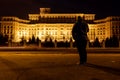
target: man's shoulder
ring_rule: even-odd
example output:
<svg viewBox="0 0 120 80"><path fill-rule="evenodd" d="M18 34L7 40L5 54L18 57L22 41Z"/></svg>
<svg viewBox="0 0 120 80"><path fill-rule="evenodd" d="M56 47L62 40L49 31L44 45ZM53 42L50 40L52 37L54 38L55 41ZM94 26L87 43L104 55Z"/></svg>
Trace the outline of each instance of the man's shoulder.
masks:
<svg viewBox="0 0 120 80"><path fill-rule="evenodd" d="M88 23L84 21L81 23L85 26L88 26Z"/></svg>
<svg viewBox="0 0 120 80"><path fill-rule="evenodd" d="M82 24L87 24L87 22L86 21L82 21Z"/></svg>

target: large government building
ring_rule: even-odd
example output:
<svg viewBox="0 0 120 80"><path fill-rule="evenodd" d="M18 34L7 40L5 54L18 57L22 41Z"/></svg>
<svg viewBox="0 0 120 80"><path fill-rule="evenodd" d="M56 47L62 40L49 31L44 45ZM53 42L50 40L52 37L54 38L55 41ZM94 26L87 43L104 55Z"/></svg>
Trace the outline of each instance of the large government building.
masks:
<svg viewBox="0 0 120 80"><path fill-rule="evenodd" d="M43 41L47 38L46 37L52 38L53 42L54 40L61 41L66 40L68 41L72 38L71 31L74 24L75 23L78 16L84 17L89 26L90 31L89 31L88 35L89 39L91 42L95 40L97 38L101 41L111 37L114 35L118 37L120 40L120 16L110 16L103 19L96 20L95 18L95 14L91 14L77 13L50 13L51 9L49 8L40 8L40 13L38 14L28 14L29 18L28 20L21 19L17 17L9 16L5 16L1 17L0 26L0 32L5 35L9 35L8 36L10 40L11 38L12 42L20 42L21 38L24 38L27 42L34 34L35 38L39 38L42 42Z"/></svg>

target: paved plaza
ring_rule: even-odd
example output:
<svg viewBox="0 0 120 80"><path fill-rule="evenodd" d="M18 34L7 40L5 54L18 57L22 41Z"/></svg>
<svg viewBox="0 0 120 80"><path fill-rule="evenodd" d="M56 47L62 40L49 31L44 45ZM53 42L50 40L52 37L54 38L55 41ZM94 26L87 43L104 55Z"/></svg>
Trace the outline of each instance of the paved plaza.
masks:
<svg viewBox="0 0 120 80"><path fill-rule="evenodd" d="M120 54L110 53L111 54L100 53L102 54L91 53L89 54L88 52L88 63L85 65L79 65L75 64L79 61L79 57L78 54L74 54L70 53L71 54L65 54L61 52L57 52L53 54L51 53L48 54L47 52L34 52L29 51L25 52L0 52L0 80L120 80Z"/></svg>

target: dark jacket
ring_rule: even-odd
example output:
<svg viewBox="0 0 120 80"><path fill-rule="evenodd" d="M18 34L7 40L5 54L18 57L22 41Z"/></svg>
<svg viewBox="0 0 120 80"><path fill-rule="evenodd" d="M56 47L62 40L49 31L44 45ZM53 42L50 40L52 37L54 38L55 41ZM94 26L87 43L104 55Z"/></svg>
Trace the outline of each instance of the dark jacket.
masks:
<svg viewBox="0 0 120 80"><path fill-rule="evenodd" d="M72 33L73 39L78 41L79 40L88 40L87 33L88 32L89 32L88 24L86 22L82 21L77 21L74 25L72 31Z"/></svg>

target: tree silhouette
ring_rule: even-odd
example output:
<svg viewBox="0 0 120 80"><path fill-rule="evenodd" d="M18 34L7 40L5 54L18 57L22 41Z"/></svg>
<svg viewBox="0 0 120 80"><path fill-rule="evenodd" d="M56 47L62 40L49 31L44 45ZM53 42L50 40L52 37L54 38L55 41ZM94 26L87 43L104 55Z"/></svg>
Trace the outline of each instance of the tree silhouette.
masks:
<svg viewBox="0 0 120 80"><path fill-rule="evenodd" d="M100 47L100 43L98 38L97 37L93 43L94 47Z"/></svg>
<svg viewBox="0 0 120 80"><path fill-rule="evenodd" d="M105 43L105 47L110 47L110 39L108 38L106 38Z"/></svg>
<svg viewBox="0 0 120 80"><path fill-rule="evenodd" d="M40 41L41 41L37 36L36 43L38 46Z"/></svg>
<svg viewBox="0 0 120 80"><path fill-rule="evenodd" d="M46 36L44 43L44 46L47 47L54 47L54 44L52 38L50 36Z"/></svg>
<svg viewBox="0 0 120 80"><path fill-rule="evenodd" d="M117 37L118 36L113 35L112 40L112 47L119 47L119 41Z"/></svg>
<svg viewBox="0 0 120 80"><path fill-rule="evenodd" d="M8 35L5 34L4 36L1 32L0 34L0 45L7 45L8 43Z"/></svg>
<svg viewBox="0 0 120 80"><path fill-rule="evenodd" d="M36 36L32 35L31 43L34 44L35 44L36 40L35 41L35 37Z"/></svg>
<svg viewBox="0 0 120 80"><path fill-rule="evenodd" d="M27 43L31 44L32 39L30 38L29 37L29 42Z"/></svg>
<svg viewBox="0 0 120 80"><path fill-rule="evenodd" d="M24 45L24 41L26 41L23 35L20 42L21 45Z"/></svg>

